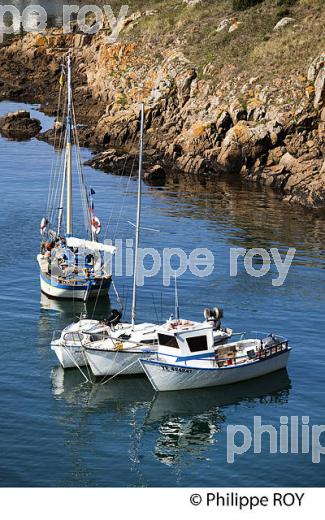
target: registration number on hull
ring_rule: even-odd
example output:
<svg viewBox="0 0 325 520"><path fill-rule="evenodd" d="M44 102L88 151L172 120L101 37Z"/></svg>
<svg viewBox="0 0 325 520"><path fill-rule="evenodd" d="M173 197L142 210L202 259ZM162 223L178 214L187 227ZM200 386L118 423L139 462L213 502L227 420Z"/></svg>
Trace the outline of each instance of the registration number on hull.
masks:
<svg viewBox="0 0 325 520"><path fill-rule="evenodd" d="M192 373L192 370L188 369L175 367L165 366L164 365L161 367L163 371L171 372L188 373L188 374Z"/></svg>

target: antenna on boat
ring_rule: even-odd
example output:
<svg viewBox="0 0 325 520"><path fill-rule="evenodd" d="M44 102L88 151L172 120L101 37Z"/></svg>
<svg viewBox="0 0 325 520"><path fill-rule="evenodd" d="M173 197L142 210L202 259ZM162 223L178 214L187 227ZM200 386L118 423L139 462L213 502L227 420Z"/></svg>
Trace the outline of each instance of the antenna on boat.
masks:
<svg viewBox="0 0 325 520"><path fill-rule="evenodd" d="M141 206L142 184L142 176L143 154L143 146L144 124L144 105L145 104L141 103L141 110L140 139L139 164L138 183L137 209L136 232L135 254L134 261L133 288L132 313L132 329L134 329L136 318L136 297L137 279L138 257L138 253L140 236L141 214Z"/></svg>
<svg viewBox="0 0 325 520"><path fill-rule="evenodd" d="M67 58L67 91L68 99L67 122L67 132L66 155L66 183L67 205L66 228L66 232L67 236L72 236L72 153L71 149L72 141L72 72L71 51L69 50Z"/></svg>
<svg viewBox="0 0 325 520"><path fill-rule="evenodd" d="M175 290L175 317L176 319L180 319L180 312L178 295L177 278L177 274L175 270L174 272Z"/></svg>

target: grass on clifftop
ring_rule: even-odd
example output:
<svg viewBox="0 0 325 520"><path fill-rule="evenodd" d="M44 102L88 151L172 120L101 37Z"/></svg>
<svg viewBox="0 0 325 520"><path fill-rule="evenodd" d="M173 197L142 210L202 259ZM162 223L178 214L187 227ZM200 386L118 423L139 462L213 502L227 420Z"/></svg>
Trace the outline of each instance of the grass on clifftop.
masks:
<svg viewBox="0 0 325 520"><path fill-rule="evenodd" d="M150 45L160 50L162 55L165 48L180 48L184 53L197 67L201 74L207 64L213 64L217 73L231 71L238 74L245 72L250 76L257 75L261 78L275 75L284 77L291 72L304 72L312 59L325 49L325 0L261 0L258 4L243 10L234 9L234 4L248 0L204 0L194 7L189 7L181 0L129 0L129 12L157 10L155 15L142 17L134 27L124 34L129 39L145 38ZM222 19L236 17L240 23L239 28L230 34L227 30L218 32L217 28ZM273 30L277 22L284 16L289 16L295 19L295 23L278 32ZM114 12L118 11L121 1L114 0L111 2Z"/></svg>

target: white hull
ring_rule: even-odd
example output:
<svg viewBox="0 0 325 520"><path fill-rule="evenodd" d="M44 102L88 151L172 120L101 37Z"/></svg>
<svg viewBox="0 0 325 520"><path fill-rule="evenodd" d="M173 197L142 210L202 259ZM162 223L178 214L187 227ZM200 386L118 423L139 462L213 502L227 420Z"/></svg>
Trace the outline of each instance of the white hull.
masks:
<svg viewBox="0 0 325 520"><path fill-rule="evenodd" d="M108 290L107 286L99 291L97 287L92 288L88 291L87 287L85 285L85 289L77 290L69 289L58 287L49 283L40 275L40 280L41 290L44 294L51 298L59 299L74 300L78 300L83 301L89 291L88 298L95 298L105 296L107 296Z"/></svg>
<svg viewBox="0 0 325 520"><path fill-rule="evenodd" d="M234 366L223 368L211 368L203 369L170 364L151 360L141 360L140 362L155 391L171 391L200 388L210 387L237 383L258 377L286 368L288 361L290 350L265 360L244 364L240 366Z"/></svg>
<svg viewBox="0 0 325 520"><path fill-rule="evenodd" d="M55 353L61 365L65 369L74 368L86 366L87 362L82 345L64 346L58 344L52 343L51 348Z"/></svg>
<svg viewBox="0 0 325 520"><path fill-rule="evenodd" d="M60 363L63 368L73 368L86 366L87 362L84 351L84 346L83 342L87 341L88 335L94 334L99 335L103 335L108 334L109 328L107 325L99 321L83 318L79 322L73 323L68 326L60 333L60 337L57 339L53 339L51 343L51 349L56 355Z"/></svg>
<svg viewBox="0 0 325 520"><path fill-rule="evenodd" d="M86 352L86 357L92 371L96 377L100 377L118 375L136 375L143 374L143 369L140 363L140 358L145 358L146 356L145 352L140 352L110 351L87 349ZM152 351L147 354L148 356L152 355Z"/></svg>

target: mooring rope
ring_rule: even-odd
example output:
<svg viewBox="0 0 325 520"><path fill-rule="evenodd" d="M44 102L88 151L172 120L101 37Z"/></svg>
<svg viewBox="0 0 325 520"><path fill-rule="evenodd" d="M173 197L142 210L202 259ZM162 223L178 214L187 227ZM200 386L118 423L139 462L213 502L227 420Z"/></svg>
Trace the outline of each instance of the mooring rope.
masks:
<svg viewBox="0 0 325 520"><path fill-rule="evenodd" d="M114 379L130 368L134 365L140 361L137 359L131 363L124 368L120 371L101 383L99 384L103 385L107 384Z"/></svg>

